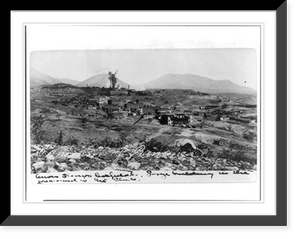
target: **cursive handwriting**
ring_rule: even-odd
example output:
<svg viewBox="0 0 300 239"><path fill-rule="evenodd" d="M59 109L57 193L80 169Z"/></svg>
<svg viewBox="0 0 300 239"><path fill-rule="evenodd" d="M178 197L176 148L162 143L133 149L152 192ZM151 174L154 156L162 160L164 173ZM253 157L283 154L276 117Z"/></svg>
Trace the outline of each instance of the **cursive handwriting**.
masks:
<svg viewBox="0 0 300 239"><path fill-rule="evenodd" d="M91 178L92 176L93 175L85 174L68 174L64 173L63 175L62 173L62 178L68 178L69 177L74 178L72 177L85 178L83 179L87 178Z"/></svg>
<svg viewBox="0 0 300 239"><path fill-rule="evenodd" d="M66 183L106 183L139 182L157 182L157 183L165 181L168 182L178 182L184 177L188 177L191 179L184 179L185 181L189 180L194 181L199 181L199 176L207 177L210 181L210 179L219 180L221 176L223 180L227 176L231 176L232 174L239 175L246 175L253 174L244 170L226 171L182 171L178 170L168 171L163 171L155 170L153 171L149 169L144 171L136 171L121 169L112 170L107 171L83 172L65 172L49 174L45 173L41 173L32 175L36 183L41 184ZM214 177L217 175L222 175L219 177Z"/></svg>
<svg viewBox="0 0 300 239"><path fill-rule="evenodd" d="M40 179L51 179L53 178L56 179L60 177L57 175L43 175L37 174L36 173L35 178Z"/></svg>
<svg viewBox="0 0 300 239"><path fill-rule="evenodd" d="M38 180L37 184L38 182L38 184L51 183L77 183L77 182L76 178L70 180L56 179L51 179L47 180L43 179L44 180Z"/></svg>
<svg viewBox="0 0 300 239"><path fill-rule="evenodd" d="M118 182L123 181L135 181L138 179L131 177L129 178L115 177L114 176L113 180Z"/></svg>
<svg viewBox="0 0 300 239"><path fill-rule="evenodd" d="M95 175L96 178L100 178L111 177L110 174L102 174L102 175L98 173L100 172L96 172Z"/></svg>
<svg viewBox="0 0 300 239"><path fill-rule="evenodd" d="M200 175L207 176L205 175L211 176L212 179L214 175L214 173L202 173L193 171L191 172L184 172L172 171L173 176L174 175L189 176Z"/></svg>
<svg viewBox="0 0 300 239"><path fill-rule="evenodd" d="M107 181L107 179L104 179L94 178L94 181L101 183L106 183Z"/></svg>
<svg viewBox="0 0 300 239"><path fill-rule="evenodd" d="M228 172L219 172L219 175L228 175Z"/></svg>
<svg viewBox="0 0 300 239"><path fill-rule="evenodd" d="M123 173L121 173L113 174L115 173L111 172L109 174L112 179L112 180L117 181L127 181L127 180L123 179L123 180L121 179L125 177L130 177L134 176L133 172L131 171ZM129 181L131 180L128 180L128 182Z"/></svg>
<svg viewBox="0 0 300 239"><path fill-rule="evenodd" d="M104 183L104 180L100 178L111 178L113 180L118 182L123 181L136 181L136 178L134 177L138 176L132 172L134 171L125 170L127 171L123 170L125 171L117 172L118 173L111 171L107 174L101 174L98 172L97 172L94 174L95 178L94 180L98 182L98 181L101 182L103 181ZM107 179L105 179L105 182L107 182Z"/></svg>
<svg viewBox="0 0 300 239"><path fill-rule="evenodd" d="M249 173L245 171L242 172L238 170L237 170L232 173L234 174L242 174L249 175Z"/></svg>
<svg viewBox="0 0 300 239"><path fill-rule="evenodd" d="M169 176L171 175L169 173L157 172L159 173L155 172L150 171L152 170L147 170L146 173L148 174L145 174L149 177L154 176L159 176L163 179L165 179Z"/></svg>

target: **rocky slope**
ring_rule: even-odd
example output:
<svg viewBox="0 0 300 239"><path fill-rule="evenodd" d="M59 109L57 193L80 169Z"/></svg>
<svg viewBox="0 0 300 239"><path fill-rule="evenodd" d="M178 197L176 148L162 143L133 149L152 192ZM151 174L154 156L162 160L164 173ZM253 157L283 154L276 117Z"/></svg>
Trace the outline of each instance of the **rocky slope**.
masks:
<svg viewBox="0 0 300 239"><path fill-rule="evenodd" d="M35 145L31 145L31 163L32 173L45 173L62 172L79 171L108 170L122 169L137 170L178 170L185 171L192 170L196 171L217 170L231 171L246 170L255 170L256 166L252 165L248 162L239 161L235 161L223 158L213 159L209 157L209 151L201 150L194 145L190 140L183 140L176 150L166 150L160 151L154 147L149 151L144 144L138 143L119 148L113 148L101 146L97 148L90 146L60 146L55 144Z"/></svg>

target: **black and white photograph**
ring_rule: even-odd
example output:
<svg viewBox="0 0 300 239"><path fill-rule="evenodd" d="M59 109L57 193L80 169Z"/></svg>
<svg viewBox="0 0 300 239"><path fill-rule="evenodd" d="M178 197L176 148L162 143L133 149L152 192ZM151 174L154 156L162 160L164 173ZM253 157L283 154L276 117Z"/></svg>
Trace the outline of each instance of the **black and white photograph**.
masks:
<svg viewBox="0 0 300 239"><path fill-rule="evenodd" d="M169 26L67 26L33 26L27 25L26 30L27 43L26 60L28 152L28 172L31 176L31 182L39 184L72 183L180 183L225 182L236 183L255 182L259 174L260 154L260 71L261 43L260 26L243 25ZM193 35L195 31L201 35L202 47L195 48L192 36L187 43L180 40L181 35ZM79 41L73 34L83 36L79 40L87 46L78 49L59 44L69 40ZM95 48L89 44L89 39L112 42L104 47ZM236 42L226 43L227 34L236 34ZM42 47L35 50L32 42L43 42ZM217 47L211 39L217 39L221 43L224 37L224 43ZM45 42L46 37L51 34L54 42ZM244 44L239 37L247 38L250 44ZM65 35L69 34L68 39L61 37L62 30ZM161 34L169 34L168 38L161 39ZM130 41L131 45L123 44ZM134 41L138 38L136 47ZM47 44L52 45L48 50Z"/></svg>

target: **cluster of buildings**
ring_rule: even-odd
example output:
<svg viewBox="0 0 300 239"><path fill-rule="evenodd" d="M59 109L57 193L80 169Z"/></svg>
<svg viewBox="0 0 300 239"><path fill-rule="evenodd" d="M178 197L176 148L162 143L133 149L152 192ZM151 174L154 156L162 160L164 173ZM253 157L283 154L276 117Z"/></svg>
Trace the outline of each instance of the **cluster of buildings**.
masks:
<svg viewBox="0 0 300 239"><path fill-rule="evenodd" d="M137 100L128 100L106 97L99 97L99 105L101 109L109 115L118 116L125 114L128 116L145 115L151 115L159 120L161 124L169 125L188 124L194 122L194 117L192 113L193 112L187 113L172 110L170 107L161 107L154 104L150 101L141 100L135 99Z"/></svg>
<svg viewBox="0 0 300 239"><path fill-rule="evenodd" d="M158 118L160 123L172 126L179 125L186 125L190 123L194 123L194 119L193 115L187 115L183 113L175 112L171 113L167 113L161 114Z"/></svg>
<svg viewBox="0 0 300 239"><path fill-rule="evenodd" d="M256 117L243 117L243 112L239 110L233 110L230 106L225 103L200 105L197 109L185 109L180 106L179 107L175 106L171 107L166 105L160 106L154 104L150 97L144 96L146 97L135 95L137 96L132 97L132 93L138 94L136 91L129 89L116 89L110 90L109 95L99 94L95 93L88 96L84 94L79 94L74 97L59 100L62 105L69 105L86 109L89 115L106 115L117 118L123 118L128 116L149 115L158 119L161 124L170 125L178 125L194 123L204 120L209 121L234 121L238 123L256 123ZM238 108L254 108L257 106L247 105L234 105Z"/></svg>
<svg viewBox="0 0 300 239"><path fill-rule="evenodd" d="M78 95L78 96L70 98L64 99L59 100L61 101L62 105L74 105L75 107L80 106L84 106L88 108L95 107L97 107L99 105L99 101L97 97L88 97L84 95Z"/></svg>
<svg viewBox="0 0 300 239"><path fill-rule="evenodd" d="M158 119L161 124L168 125L176 125L189 124L204 120L209 121L234 121L238 123L255 123L257 118L250 118L242 117L243 112L226 110L228 106L224 104L222 105L209 105L199 106L199 110L181 110L166 106L156 106L153 102L144 100L134 100L129 97L123 97L99 96L91 98L82 95L82 96L69 100L72 104L83 105L88 109L94 111L99 110L111 117L122 118L129 116L146 115L152 116Z"/></svg>
<svg viewBox="0 0 300 239"><path fill-rule="evenodd" d="M140 114L154 115L159 111L160 107L150 102L143 101L137 100L125 100L109 98L109 99L101 97L99 100L99 105L107 114L111 114L115 112L116 111L125 111L131 114L141 115Z"/></svg>

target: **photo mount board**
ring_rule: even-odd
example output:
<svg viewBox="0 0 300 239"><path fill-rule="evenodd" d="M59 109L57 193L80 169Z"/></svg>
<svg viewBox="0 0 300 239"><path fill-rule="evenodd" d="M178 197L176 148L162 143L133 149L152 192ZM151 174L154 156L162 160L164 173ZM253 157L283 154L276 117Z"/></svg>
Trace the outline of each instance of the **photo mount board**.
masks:
<svg viewBox="0 0 300 239"><path fill-rule="evenodd" d="M286 6L284 3L283 6L284 4L283 9L285 10L281 10L284 12L280 14L284 14L282 15L286 14ZM273 219L269 221L271 223L272 223L271 221L273 220L273 222L278 223L278 221L276 218L274 221ZM279 22L278 19L279 19L278 15L280 12L280 11L278 12L277 10L277 22ZM280 64L279 67L277 67L278 72L279 70L283 64ZM282 38L282 35L278 35L277 38L277 45L278 43L278 37L281 36ZM281 57L280 57L281 61L283 58L283 63L285 58L286 59L287 58ZM284 100L287 98L283 98L281 102L285 102ZM284 82L280 82L283 84L283 87L286 82L282 81ZM279 180L284 184L284 182L286 181L283 180ZM286 54L286 51L283 51L282 54ZM205 216L203 217L208 219L211 217L207 217ZM279 34L279 30L278 32L279 29L277 29L277 34ZM287 44L285 43L287 42L282 42L280 43L284 45L284 43ZM284 31L285 28L284 27L287 25L284 25L283 28ZM284 123L284 116L283 114L283 119L282 119ZM213 218L217 218L216 216L212 216ZM287 163L283 161L285 160L280 161L284 163ZM282 220L280 220L279 223L282 223ZM286 134L286 131L282 132L285 134ZM277 169L278 171L280 167L277 167ZM263 217L265 221L266 218L267 217ZM281 129L284 128L284 126L283 128L281 124ZM284 94L286 92L282 92L284 96ZM283 49L282 46L281 44L281 49ZM280 88L276 88L279 90L283 88L278 89ZM284 153L283 156L286 156ZM283 37L284 39L284 35L283 33ZM276 52L278 55L278 51ZM277 60L279 59L277 56ZM281 147L276 148L278 149ZM281 8L277 9L280 10L280 9ZM278 24L277 27L279 27ZM209 220L206 221L209 222ZM284 187L285 185L283 185L283 186ZM278 194L278 189L277 192ZM285 24L284 22L283 24ZM278 48L276 49L278 50ZM284 212L283 210L282 212ZM41 216L40 218L42 218ZM235 218L237 218L236 216ZM262 218L261 216L260 218ZM270 218L269 216L268 218ZM284 75L285 77L285 74ZM277 83L278 85L278 82ZM278 161L277 162L278 164ZM283 173L284 175L284 172ZM283 195L284 197L284 194ZM11 224L11 221L10 222ZM224 221L223 222L224 224ZM236 222L237 224L237 221Z"/></svg>

